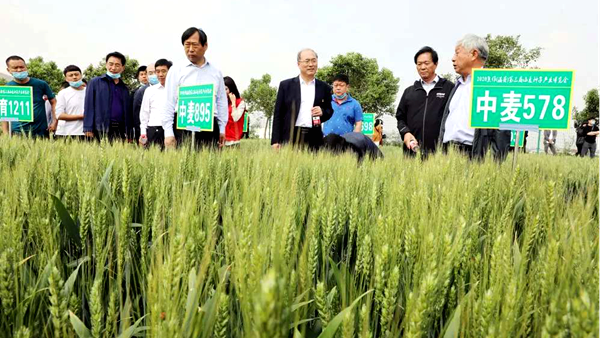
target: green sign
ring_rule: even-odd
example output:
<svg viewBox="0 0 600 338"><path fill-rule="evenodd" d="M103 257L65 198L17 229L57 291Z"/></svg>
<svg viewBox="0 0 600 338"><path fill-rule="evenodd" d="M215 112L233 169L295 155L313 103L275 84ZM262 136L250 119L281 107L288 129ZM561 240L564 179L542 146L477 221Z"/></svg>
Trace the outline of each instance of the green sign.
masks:
<svg viewBox="0 0 600 338"><path fill-rule="evenodd" d="M248 131L248 116L247 112L244 112L244 118L243 133L249 132Z"/></svg>
<svg viewBox="0 0 600 338"><path fill-rule="evenodd" d="M195 131L213 131L214 109L215 103L214 88L214 84L206 84L208 85L185 86L179 87L179 97L177 115L177 128Z"/></svg>
<svg viewBox="0 0 600 338"><path fill-rule="evenodd" d="M0 121L12 121L33 122L34 118L33 111L33 106L32 87L24 86L0 86Z"/></svg>
<svg viewBox="0 0 600 338"><path fill-rule="evenodd" d="M502 128L502 125L511 125L534 126L540 129L568 129L571 109L571 97L573 85L573 71L541 70L478 69L474 69L472 75L472 93L470 123L471 128L488 128L493 129Z"/></svg>
<svg viewBox="0 0 600 338"><path fill-rule="evenodd" d="M375 114L371 113L363 113L362 133L365 135L369 135L369 136L374 134L374 128Z"/></svg>
<svg viewBox="0 0 600 338"><path fill-rule="evenodd" d="M519 147L523 147L524 145L525 133L524 131L520 131L519 134ZM511 147L515 147L516 135L517 132L515 131L511 131L511 136L510 145Z"/></svg>

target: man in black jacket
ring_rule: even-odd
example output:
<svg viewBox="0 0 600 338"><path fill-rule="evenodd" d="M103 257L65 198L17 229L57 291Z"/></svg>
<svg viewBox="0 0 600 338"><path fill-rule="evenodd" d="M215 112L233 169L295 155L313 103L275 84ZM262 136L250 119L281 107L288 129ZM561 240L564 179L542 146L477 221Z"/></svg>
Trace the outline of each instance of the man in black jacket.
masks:
<svg viewBox="0 0 600 338"><path fill-rule="evenodd" d="M290 142L301 147L307 146L312 150L317 150L323 143L323 136L321 124L331 118L333 111L331 104L331 87L326 83L315 78L318 67L318 56L312 49L303 49L297 54L297 59L300 75L296 77L282 81L279 85L273 118L271 145L274 149L278 149L281 145Z"/></svg>
<svg viewBox="0 0 600 338"><path fill-rule="evenodd" d="M420 49L413 58L420 78L411 86L406 89L403 94L396 112L396 117L401 138L404 142L404 155L414 155L419 148L424 156L436 150L444 109L454 85L451 81L439 77L436 73L438 58L438 52L427 46Z"/></svg>

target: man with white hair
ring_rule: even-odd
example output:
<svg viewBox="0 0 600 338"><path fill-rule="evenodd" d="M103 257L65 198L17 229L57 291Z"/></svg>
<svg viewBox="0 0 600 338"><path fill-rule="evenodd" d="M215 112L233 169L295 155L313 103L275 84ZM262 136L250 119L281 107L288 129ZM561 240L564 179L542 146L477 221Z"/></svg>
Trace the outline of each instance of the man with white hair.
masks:
<svg viewBox="0 0 600 338"><path fill-rule="evenodd" d="M473 158L483 158L487 150L491 146L496 159L504 159L510 146L510 131L504 131L493 129L474 129L469 127L470 104L472 99L471 84L471 74L473 68L483 68L489 54L489 47L484 38L472 34L468 34L457 43L452 61L455 70L460 76L454 88L451 93L443 115L439 137L439 142L446 149L451 146Z"/></svg>
<svg viewBox="0 0 600 338"><path fill-rule="evenodd" d="M323 143L322 123L330 119L333 113L331 102L332 89L328 84L315 78L318 67L318 55L311 49L302 49L297 56L297 63L301 75L282 81L279 85L273 118L271 145L275 149L279 149L282 144L291 143L296 146L309 148L316 151Z"/></svg>

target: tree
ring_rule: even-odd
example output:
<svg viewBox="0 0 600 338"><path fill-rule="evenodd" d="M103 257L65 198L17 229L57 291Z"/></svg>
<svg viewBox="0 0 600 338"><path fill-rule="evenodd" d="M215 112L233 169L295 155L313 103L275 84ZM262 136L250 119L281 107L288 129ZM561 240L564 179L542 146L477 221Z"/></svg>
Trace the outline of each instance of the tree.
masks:
<svg viewBox="0 0 600 338"><path fill-rule="evenodd" d="M439 75L440 77L450 81L454 83L456 83L457 79L460 76L456 73L444 73Z"/></svg>
<svg viewBox="0 0 600 338"><path fill-rule="evenodd" d="M54 61L45 62L41 56L39 56L34 58L30 58L27 65L29 76L37 78L42 80L48 83L52 90L55 94L59 92L64 81L64 76L62 70L58 68L58 67Z"/></svg>
<svg viewBox="0 0 600 338"><path fill-rule="evenodd" d="M5 78L0 78L0 85L7 85L5 84L9 82L4 79Z"/></svg>
<svg viewBox="0 0 600 338"><path fill-rule="evenodd" d="M350 94L359 101L365 113L374 113L378 116L385 114L393 114L395 110L393 106L399 87L399 79L394 77L392 72L385 68L379 69L376 59L372 59L364 57L359 53L351 52L344 55L338 55L331 59L330 64L318 70L317 77L331 84L334 77L339 74L344 74L348 76L350 81Z"/></svg>
<svg viewBox="0 0 600 338"><path fill-rule="evenodd" d="M135 88L137 83L136 73L139 66L139 62L135 59L126 56L126 61L125 70L121 73L121 78L127 86L131 89ZM88 81L95 77L100 76L106 73L106 63L103 58L95 68L91 63L84 71L84 76Z"/></svg>
<svg viewBox="0 0 600 338"><path fill-rule="evenodd" d="M578 121L585 121L591 118L599 118L599 94L598 89L591 89L585 94L583 98L585 103L585 107L575 115L572 116Z"/></svg>
<svg viewBox="0 0 600 338"><path fill-rule="evenodd" d="M268 74L264 74L261 79L256 79L252 78L249 86L246 91L243 92L242 96L246 102L247 108L250 113L259 111L263 113L267 119L264 131L264 138L266 138L267 128L270 124L271 119L273 115L276 100L277 90L275 87L270 86L271 80L271 76Z"/></svg>
<svg viewBox="0 0 600 338"><path fill-rule="evenodd" d="M506 36L498 35L494 37L490 34L488 34L485 39L489 47L489 55L485 65L486 68L530 68L531 64L538 60L541 54L541 47L536 47L528 50L521 45L519 41L520 35L512 36Z"/></svg>

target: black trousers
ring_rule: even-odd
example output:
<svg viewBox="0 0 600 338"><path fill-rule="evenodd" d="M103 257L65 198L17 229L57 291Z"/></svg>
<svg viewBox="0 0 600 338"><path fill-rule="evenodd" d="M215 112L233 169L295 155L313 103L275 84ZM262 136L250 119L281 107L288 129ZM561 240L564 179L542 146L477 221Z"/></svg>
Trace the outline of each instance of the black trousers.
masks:
<svg viewBox="0 0 600 338"><path fill-rule="evenodd" d="M220 133L218 124L216 119L214 119L213 127L213 131L206 131L194 132L196 134L192 137L192 132L187 130L174 129L175 136L178 146L179 146L185 143L191 142L192 138L194 139L194 148L198 149L206 147L212 148L213 147L217 147L218 145Z"/></svg>
<svg viewBox="0 0 600 338"><path fill-rule="evenodd" d="M108 139L109 142L120 141L125 141L127 138L126 128L124 122L117 122L111 121L108 130L105 132L94 130L94 140L99 141L102 139Z"/></svg>
<svg viewBox="0 0 600 338"><path fill-rule="evenodd" d="M472 145L469 145L461 143L450 141L451 142L444 143L443 146L443 153L445 154L447 153L449 148L452 147L458 151L460 153L469 157L470 159L472 156Z"/></svg>
<svg viewBox="0 0 600 338"><path fill-rule="evenodd" d="M160 126L156 127L154 126L151 126L147 127L147 147L154 145L158 146L162 149L164 149L164 131L162 127Z"/></svg>
<svg viewBox="0 0 600 338"><path fill-rule="evenodd" d="M303 148L307 148L312 151L318 151L323 144L323 135L322 131L320 127L306 128L308 127L294 127L292 143L294 147Z"/></svg>

